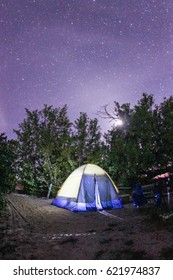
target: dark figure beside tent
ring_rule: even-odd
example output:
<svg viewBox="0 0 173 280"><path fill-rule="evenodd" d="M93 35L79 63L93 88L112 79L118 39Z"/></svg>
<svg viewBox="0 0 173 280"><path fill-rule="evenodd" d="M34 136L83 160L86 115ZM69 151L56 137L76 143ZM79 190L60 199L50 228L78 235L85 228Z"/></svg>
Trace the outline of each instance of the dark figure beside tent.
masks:
<svg viewBox="0 0 173 280"><path fill-rule="evenodd" d="M135 184L132 196L132 202L133 206L138 207L139 207L147 203L147 199L144 197L142 187L140 183L136 183L138 184Z"/></svg>

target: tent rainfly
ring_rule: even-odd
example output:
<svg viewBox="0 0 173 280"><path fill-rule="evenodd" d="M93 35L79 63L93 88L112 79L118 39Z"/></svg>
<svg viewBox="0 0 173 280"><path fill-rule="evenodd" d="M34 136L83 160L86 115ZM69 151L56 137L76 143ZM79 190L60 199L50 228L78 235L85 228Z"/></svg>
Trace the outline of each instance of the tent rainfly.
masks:
<svg viewBox="0 0 173 280"><path fill-rule="evenodd" d="M87 164L81 166L72 172L70 176L67 178L58 192L57 197L53 200L52 205L67 209L71 211L94 211L106 209L113 209L122 208L122 200L117 193L119 193L118 189L108 174L100 167L96 165L92 164Z"/></svg>

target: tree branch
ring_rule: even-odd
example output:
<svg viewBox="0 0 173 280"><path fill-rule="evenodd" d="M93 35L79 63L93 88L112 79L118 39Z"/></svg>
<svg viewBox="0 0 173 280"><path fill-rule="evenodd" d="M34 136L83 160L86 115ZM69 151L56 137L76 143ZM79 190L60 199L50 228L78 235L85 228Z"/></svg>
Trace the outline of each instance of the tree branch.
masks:
<svg viewBox="0 0 173 280"><path fill-rule="evenodd" d="M102 118L104 119L108 119L109 121L110 122L116 120L118 120L119 119L116 114L115 112L111 113L109 113L107 108L108 106L108 104L101 107L102 109L103 107L103 111L101 110L97 111L96 115L97 115Z"/></svg>

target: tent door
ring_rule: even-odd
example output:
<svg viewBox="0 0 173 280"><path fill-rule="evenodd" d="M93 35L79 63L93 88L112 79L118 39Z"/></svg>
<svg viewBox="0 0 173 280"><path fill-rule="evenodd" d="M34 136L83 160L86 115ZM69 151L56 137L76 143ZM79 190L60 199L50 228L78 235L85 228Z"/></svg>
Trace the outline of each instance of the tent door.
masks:
<svg viewBox="0 0 173 280"><path fill-rule="evenodd" d="M96 177L95 178L95 198L96 206L97 210L103 210L102 204L101 203L99 191L98 184Z"/></svg>

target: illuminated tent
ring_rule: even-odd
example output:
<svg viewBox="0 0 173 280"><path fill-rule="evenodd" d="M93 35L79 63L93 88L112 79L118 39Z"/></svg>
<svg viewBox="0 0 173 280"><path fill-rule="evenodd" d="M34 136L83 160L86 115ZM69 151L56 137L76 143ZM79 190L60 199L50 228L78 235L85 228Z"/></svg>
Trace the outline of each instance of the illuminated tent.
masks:
<svg viewBox="0 0 173 280"><path fill-rule="evenodd" d="M72 172L70 176L66 180L57 194L57 197L53 200L52 205L67 209L71 211L93 211L107 209L111 209L122 208L122 201L118 194L118 190L114 183L109 176L103 169L96 165L92 164L87 164L81 166Z"/></svg>

